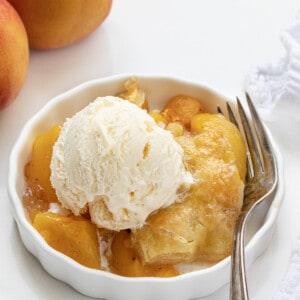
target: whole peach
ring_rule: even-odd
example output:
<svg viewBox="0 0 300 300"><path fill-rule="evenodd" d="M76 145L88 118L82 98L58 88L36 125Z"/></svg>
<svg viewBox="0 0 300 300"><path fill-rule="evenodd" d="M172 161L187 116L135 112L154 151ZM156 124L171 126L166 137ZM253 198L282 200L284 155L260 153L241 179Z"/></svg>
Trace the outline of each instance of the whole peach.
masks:
<svg viewBox="0 0 300 300"><path fill-rule="evenodd" d="M22 87L28 70L29 52L28 40L24 26L19 16L13 7L5 0L0 0L0 110L9 105L17 96Z"/></svg>
<svg viewBox="0 0 300 300"><path fill-rule="evenodd" d="M30 47L38 49L50 49L57 48L69 45L83 38L88 35L104 22L111 9L112 0L25 0L8 0L15 8L21 17L25 26L28 36Z"/></svg>

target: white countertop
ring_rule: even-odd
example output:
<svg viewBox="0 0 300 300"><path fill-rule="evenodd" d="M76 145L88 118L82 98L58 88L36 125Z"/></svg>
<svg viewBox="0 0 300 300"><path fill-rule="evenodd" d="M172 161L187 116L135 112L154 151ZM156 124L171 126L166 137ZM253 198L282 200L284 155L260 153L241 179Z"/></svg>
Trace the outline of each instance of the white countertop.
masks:
<svg viewBox="0 0 300 300"><path fill-rule="evenodd" d="M150 1L132 0L114 0L112 11L105 23L90 36L72 46L50 51L31 51L28 75L24 87L15 102L0 113L0 191L2 206L0 213L1 224L0 229L1 242L0 253L0 299L90 299L78 293L65 284L54 279L45 272L37 260L26 250L21 241L11 213L6 189L8 168L8 160L11 149L25 122L46 103L55 96L87 80L122 73L161 73L204 82L232 97L242 94L245 76L253 66L278 56L283 50L279 41L279 33L294 21L300 3L296 0L248 0L206 1L154 0ZM292 246L300 229L300 203L296 186L299 179L295 175L299 168L298 150L300 146L300 141L292 138L293 124L283 123L270 123L269 127L283 154L286 176L286 194L270 246L256 261L248 271L250 299L271 299L284 274L289 258ZM228 298L228 284L212 295L202 299L211 300Z"/></svg>

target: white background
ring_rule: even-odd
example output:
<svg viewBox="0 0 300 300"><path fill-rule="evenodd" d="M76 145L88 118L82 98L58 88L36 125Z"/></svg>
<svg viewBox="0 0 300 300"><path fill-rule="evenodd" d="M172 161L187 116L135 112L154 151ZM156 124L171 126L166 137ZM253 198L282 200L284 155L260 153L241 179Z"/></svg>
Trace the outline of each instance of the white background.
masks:
<svg viewBox="0 0 300 300"><path fill-rule="evenodd" d="M6 188L8 168L8 160L11 149L24 123L47 102L57 95L87 80L120 73L160 73L204 82L232 97L242 94L246 74L256 65L278 58L283 52L279 37L281 32L294 21L297 12L300 7L300 1L292 0L229 0L223 1L181 0L125 0L114 0L112 11L105 23L90 36L72 46L50 51L31 51L30 62L27 79L21 92L13 104L0 113L0 199L1 203L0 218L0 299L87 299L71 288L49 276L42 268L39 263L23 246L10 210ZM269 125L274 137L282 151L285 162L286 180L286 194L270 246L256 261L248 271L250 299L271 299L278 286L286 268L292 246L295 241L300 225L299 217L300 204L295 173L300 170L297 150L300 146L299 138L295 140L287 129L293 130L293 126L284 120L279 124L275 122ZM211 300L228 298L228 285L205 299Z"/></svg>

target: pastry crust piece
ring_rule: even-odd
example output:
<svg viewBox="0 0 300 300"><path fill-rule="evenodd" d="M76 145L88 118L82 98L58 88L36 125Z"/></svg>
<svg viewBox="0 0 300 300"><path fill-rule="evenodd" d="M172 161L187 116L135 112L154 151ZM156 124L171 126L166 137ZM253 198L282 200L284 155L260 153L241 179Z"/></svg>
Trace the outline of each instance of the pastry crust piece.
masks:
<svg viewBox="0 0 300 300"><path fill-rule="evenodd" d="M177 138L178 143L183 147L185 153L184 161L189 171L193 174L195 181L186 198L182 201L159 211L148 218L147 223L144 227L131 233L131 240L133 244L144 263L151 264L169 263L173 264L196 261L205 261L216 262L230 255L234 226L242 205L244 183L240 176L236 161L237 153L234 152L231 142L223 131L216 128L216 130L204 130L195 136L185 135ZM242 139L240 139L234 143L242 143ZM224 123L228 121L224 117Z"/></svg>

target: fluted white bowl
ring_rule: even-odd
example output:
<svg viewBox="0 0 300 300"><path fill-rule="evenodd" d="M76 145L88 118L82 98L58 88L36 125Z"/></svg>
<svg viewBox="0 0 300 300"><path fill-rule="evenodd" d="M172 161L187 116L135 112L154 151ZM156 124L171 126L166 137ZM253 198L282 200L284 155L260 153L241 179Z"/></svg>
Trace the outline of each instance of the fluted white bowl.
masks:
<svg viewBox="0 0 300 300"><path fill-rule="evenodd" d="M209 267L170 278L131 278L120 276L103 271L91 269L83 266L66 256L50 247L33 227L27 218L22 203L22 198L25 186L24 167L30 156L33 143L38 134L46 131L54 125L58 123L62 124L66 117L70 117L97 97L117 94L124 89L123 83L133 75L138 78L138 86L143 89L146 93L151 109L161 109L169 98L177 94L186 94L200 98L209 112L215 112L218 105L226 112L226 101L232 102L232 100L209 87L200 83L164 76L136 74L124 74L106 78L102 78L86 82L56 97L50 101L36 114L26 124L20 134L11 153L9 167L8 189L13 213L23 242L26 247L40 262L46 271L54 277L68 284L81 293L91 297L109 299L129 299L133 300L152 299L166 299L179 300L196 298L211 294L229 281L230 267L230 256L224 259L218 263ZM269 133L278 163L279 184L273 202L260 205L248 224L247 233L246 257L248 267L265 250L269 243L284 194L282 160L277 147L270 133Z"/></svg>

